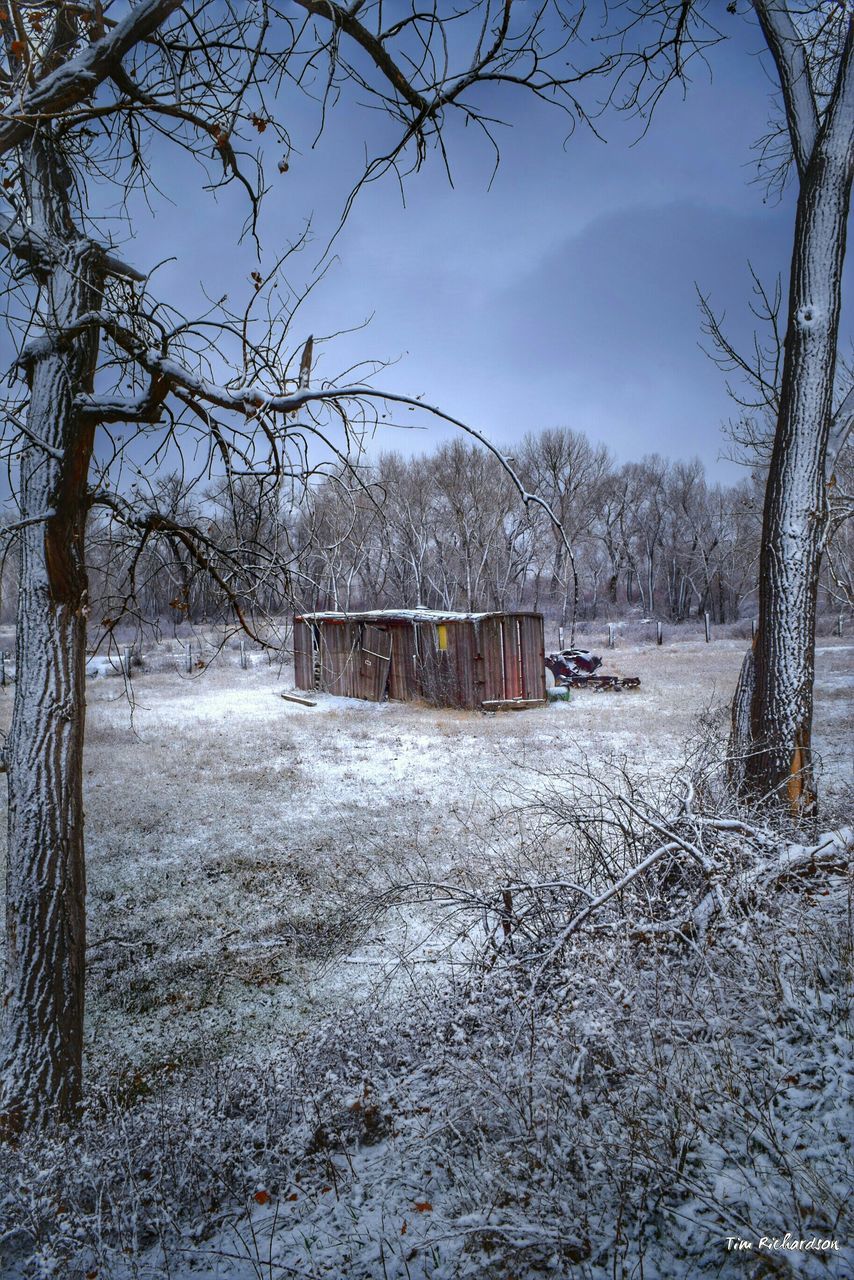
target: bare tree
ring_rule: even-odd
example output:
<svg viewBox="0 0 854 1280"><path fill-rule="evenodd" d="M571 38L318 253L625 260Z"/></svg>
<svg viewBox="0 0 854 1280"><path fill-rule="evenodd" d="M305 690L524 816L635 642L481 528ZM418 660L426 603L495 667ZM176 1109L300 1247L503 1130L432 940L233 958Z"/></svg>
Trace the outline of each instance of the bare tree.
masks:
<svg viewBox="0 0 854 1280"><path fill-rule="evenodd" d="M854 416L854 388L834 413L833 400L845 241L854 159L854 25L850 5L814 0L803 5L787 0L752 0L751 7L773 62L785 122L764 140L762 162L771 185L782 185L793 162L798 188L788 299L783 312L772 294L760 295L760 302L775 319L780 310L783 337L777 397L773 352L757 352L758 362L734 361L747 373L751 364L759 371L757 404L773 414L775 428L765 496L759 581L759 626L754 650L745 663L733 706L733 742L738 778L759 793L780 793L796 814L810 814L816 805L811 750L816 606L822 554L829 524L827 485ZM648 118L670 83L688 84L692 63L707 59L709 50L725 37L719 22L699 0L648 0L625 8L619 63L612 99ZM738 14L739 5L731 4L727 13Z"/></svg>
<svg viewBox="0 0 854 1280"><path fill-rule="evenodd" d="M755 7L777 69L799 185L779 406L765 498L759 580L759 625L755 648L745 663L733 708L733 737L737 753L744 757L744 776L754 788L765 791L783 788L794 813L809 813L816 807L811 748L816 608L822 555L829 526L827 486L854 416L854 390L833 417L832 401L837 353L843 259L854 162L854 23L845 6L818 6L807 16L784 4L758 0Z"/></svg>
<svg viewBox="0 0 854 1280"><path fill-rule="evenodd" d="M537 493L539 504L522 505L509 477L495 457L458 441L406 460L398 454L382 454L375 466L360 465L356 481L351 469L338 467L316 486L300 511L293 572L298 574L304 605L344 608L425 604L444 609L538 608L543 589L559 626L566 623L574 562L579 584L579 610L595 611L607 546L618 567L613 577L614 605L668 612L675 622L707 609L717 622L735 621L743 597L755 589L759 518L755 488L747 481L731 487L709 484L701 462L669 464L654 455L614 469L605 450L575 432L550 430L527 434L516 454L524 487ZM575 547L571 561L560 537ZM263 539L273 545L277 537L272 530Z"/></svg>
<svg viewBox="0 0 854 1280"><path fill-rule="evenodd" d="M610 457L605 446L593 446L585 436L568 428L553 428L524 438L521 451L522 463L528 486L546 501L553 517L546 530L552 542L550 596L559 612L559 625L565 627L570 622L570 635L574 636L579 604L579 578L574 551L582 535L589 527L601 480L610 468Z"/></svg>
<svg viewBox="0 0 854 1280"><path fill-rule="evenodd" d="M425 459L417 458L406 462L399 454L389 453L379 459L378 480L384 492L383 509L390 564L389 578L395 592L395 602L414 606L438 602L431 597L438 574L431 567L436 559L437 535L437 518L435 497Z"/></svg>
<svg viewBox="0 0 854 1280"><path fill-rule="evenodd" d="M299 533L301 575L296 594L308 607L348 610L363 604L367 592L376 601L381 594L383 581L388 571L387 552L381 530L383 496L374 481L372 469L360 468L358 474L350 467L339 465L320 484L307 493L300 512Z"/></svg>
<svg viewBox="0 0 854 1280"><path fill-rule="evenodd" d="M86 520L95 509L136 540L137 556L159 539L212 579L245 628L253 627L244 605L252 557L217 536L217 527L160 509L149 487L130 480L195 455L199 464L187 492L218 476L230 491L242 473L295 484L313 467L313 446L344 453L359 423L371 421L371 386L313 386L311 342L289 347L286 322L300 300L265 309L277 273L256 271L256 289L242 313L221 306L193 323L154 297L145 271L124 262L104 236L104 211L150 180L149 167L169 146L201 165L211 187L238 184L246 193L252 237L265 184L258 144L275 145L279 170L286 170L290 138L275 116L276 95L318 85L325 111L352 80L400 124L396 144L367 167L368 178L390 167L417 168L453 109L488 132L491 123L472 96L480 82L506 84L574 105L550 58L574 35L574 19L558 13L554 46L545 47L545 19L561 0L529 5L477 0L447 18L412 4L387 19L381 2L345 6L304 0L280 8L266 0L141 0L130 7L109 4L11 0L0 12L5 54L0 141L8 322L20 341L16 365L22 377L6 410L8 451L16 475L18 512L7 532L18 532L21 548L15 706L4 755L9 787L5 1020L2 1050L2 1127L13 1131L29 1120L73 1117L81 1097L85 938L82 779L88 591L85 551ZM96 431L107 444L95 454Z"/></svg>
<svg viewBox="0 0 854 1280"><path fill-rule="evenodd" d="M829 496L830 516L825 557L826 561L826 591L831 604L840 609L854 609L854 446L850 440L839 453Z"/></svg>

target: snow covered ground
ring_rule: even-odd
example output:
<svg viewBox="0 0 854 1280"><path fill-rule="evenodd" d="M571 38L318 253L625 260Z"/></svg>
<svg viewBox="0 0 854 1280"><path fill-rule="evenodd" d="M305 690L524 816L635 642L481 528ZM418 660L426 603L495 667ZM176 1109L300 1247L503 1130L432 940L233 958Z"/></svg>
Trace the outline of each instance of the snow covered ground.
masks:
<svg viewBox="0 0 854 1280"><path fill-rule="evenodd" d="M89 942L88 1078L135 1103L197 1065L205 1082L216 1061L263 1081L259 1105L271 1107L287 1053L326 1062L342 1037L354 1046L344 1114L354 1133L354 1149L330 1161L304 1213L302 1188L286 1195L280 1178L271 1201L271 1171L259 1163L257 1187L240 1174L244 1210L211 1237L209 1210L202 1214L204 1245L169 1275L304 1276L509 1277L507 1253L495 1240L497 1270L443 1246L431 1201L444 1185L437 1169L417 1172L410 1161L389 1204L411 1203L411 1212L392 1226L383 1221L383 1165L390 1153L383 1133L370 1134L371 1090L381 1091L355 1046L370 1046L384 997L410 1017L414 1007L442 1007L456 973L445 949L450 936L420 907L368 908L386 888L407 881L490 884L507 852L506 803L520 792L557 779L573 760L586 759L607 774L616 755L654 778L672 775L699 720L722 723L745 648L743 640L697 641L663 646L626 644L607 654L602 671L642 677L636 693L574 692L567 703L497 716L392 703L377 705L319 695L311 709L282 700L277 693L294 688L292 674L257 656L246 671L227 650L210 668L191 677L182 672L182 656L158 653L133 673L130 702L123 679L104 672L90 683L86 768ZM827 639L819 647L816 725L827 826L851 812L851 644ZM512 1244L519 1275L570 1274L589 1246L529 1219L518 1220ZM437 1128L424 1106L405 1113L398 1077L374 1063L374 1076L386 1073L384 1104L408 1116L411 1143L430 1145ZM477 1193L478 1166L454 1170L455 1200L464 1208ZM416 1046L399 1071L428 1095L424 1051ZM195 1087L202 1134L210 1089L197 1083L174 1105L185 1122ZM150 1239L126 1274L161 1277ZM533 1162L572 1161L563 1136L550 1156L528 1152ZM563 1032L547 1019L542 1030L545 1061ZM7 721L13 692L0 689L0 715ZM466 1210L454 1216L455 1241L465 1237ZM331 1187L336 1167L349 1186L346 1195ZM390 1251L375 1251L385 1232L396 1242ZM545 1141L534 1121L524 1143ZM498 1111L511 1095L498 1079ZM614 1017L613 992L601 998Z"/></svg>
<svg viewBox="0 0 854 1280"><path fill-rule="evenodd" d="M607 652L602 671L641 675L641 690L616 693L576 691L567 704L497 716L395 703L375 704L323 695L308 709L274 696L293 687L292 671L260 661L244 672L231 654L191 679L160 654L152 664L168 669L134 676L130 707L120 680L92 682L87 730L86 800L91 968L89 1031L93 1063L134 1066L259 1042L281 1033L301 1034L312 1011L371 986L400 953L432 961L430 945L409 934L418 924L398 914L368 931L350 912L362 895L408 876L435 880L489 858L489 826L497 798L540 774L558 775L574 757L602 763L615 753L662 776L673 769L698 718L714 706L723 714L743 656L743 642L696 642L665 647L634 646ZM825 789L834 802L851 778L850 746L845 732L847 645L824 644L820 656L817 744L829 767Z"/></svg>

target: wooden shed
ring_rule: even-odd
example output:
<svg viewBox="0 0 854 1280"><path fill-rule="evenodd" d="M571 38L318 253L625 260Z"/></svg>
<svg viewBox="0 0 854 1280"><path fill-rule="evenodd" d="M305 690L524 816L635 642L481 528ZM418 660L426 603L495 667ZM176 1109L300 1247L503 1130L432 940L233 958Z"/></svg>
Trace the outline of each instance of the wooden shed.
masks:
<svg viewBox="0 0 854 1280"><path fill-rule="evenodd" d="M298 688L378 701L387 698L405 701L420 699L436 705L476 709L538 705L546 702L543 617L537 613L454 613L417 609L356 612L316 612L296 616L294 626L295 681Z"/></svg>

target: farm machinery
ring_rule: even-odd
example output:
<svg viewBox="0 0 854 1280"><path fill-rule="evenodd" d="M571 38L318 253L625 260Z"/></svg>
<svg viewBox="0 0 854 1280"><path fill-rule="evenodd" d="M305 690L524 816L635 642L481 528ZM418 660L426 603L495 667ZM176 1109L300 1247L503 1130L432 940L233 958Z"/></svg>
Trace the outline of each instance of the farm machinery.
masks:
<svg viewBox="0 0 854 1280"><path fill-rule="evenodd" d="M596 675L597 670L602 664L602 658L588 651L567 649L560 652L545 655L545 666L551 671L557 687L570 688L592 688L600 690L619 691L623 689L632 689L640 687L640 676Z"/></svg>

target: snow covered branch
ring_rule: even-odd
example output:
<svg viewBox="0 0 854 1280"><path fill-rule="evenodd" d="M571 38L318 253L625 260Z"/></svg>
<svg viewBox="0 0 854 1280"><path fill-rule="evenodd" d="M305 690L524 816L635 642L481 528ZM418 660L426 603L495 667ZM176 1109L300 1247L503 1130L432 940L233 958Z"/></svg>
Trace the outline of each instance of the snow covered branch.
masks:
<svg viewBox="0 0 854 1280"><path fill-rule="evenodd" d="M26 141L34 126L41 121L59 116L91 98L98 86L111 75L131 49L156 31L172 13L181 7L181 0L141 0L116 25L80 53L66 61L20 95L0 116L0 156Z"/></svg>
<svg viewBox="0 0 854 1280"><path fill-rule="evenodd" d="M776 65L783 93L787 120L794 157L800 176L804 176L812 156L819 130L819 121L806 47L795 26L785 0L753 0L755 9Z"/></svg>
<svg viewBox="0 0 854 1280"><path fill-rule="evenodd" d="M56 247L30 227L22 227L19 219L0 215L0 244L22 261L28 263L36 272L45 272L55 265L57 260ZM100 267L105 275L139 283L145 282L146 275L114 254L111 249L95 241L89 241L92 251L97 255ZM24 353L18 363L25 363Z"/></svg>
<svg viewBox="0 0 854 1280"><path fill-rule="evenodd" d="M4 526L0 531L0 536L7 536L22 529L47 522L55 518L57 513L52 509L48 509L38 514L12 523Z"/></svg>

